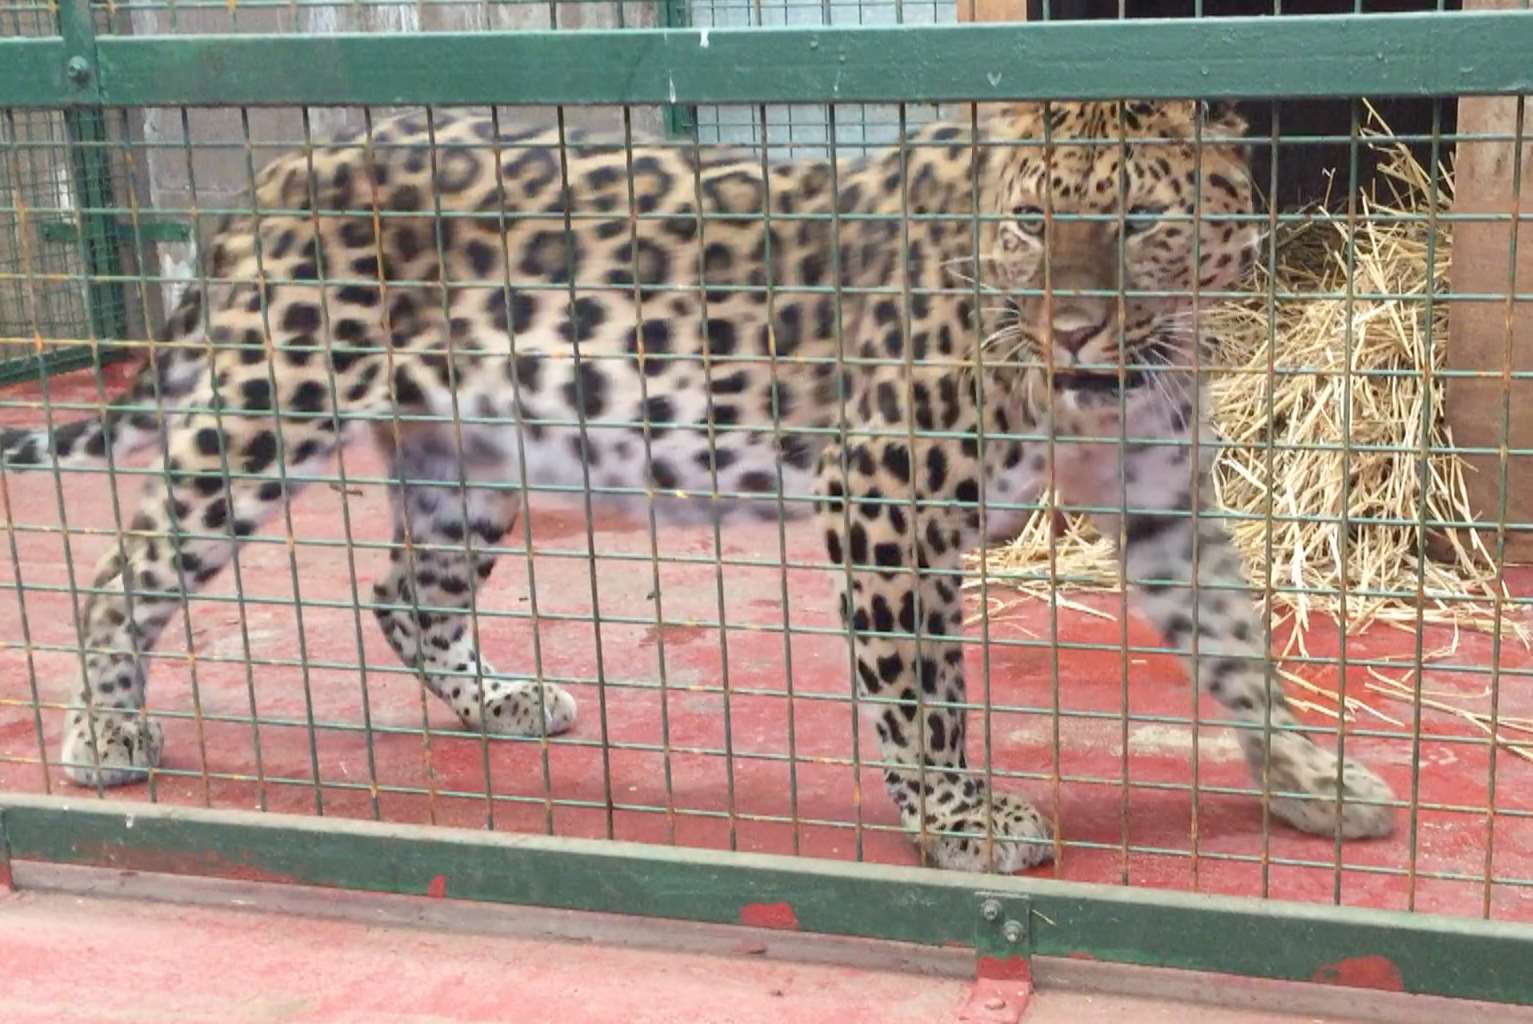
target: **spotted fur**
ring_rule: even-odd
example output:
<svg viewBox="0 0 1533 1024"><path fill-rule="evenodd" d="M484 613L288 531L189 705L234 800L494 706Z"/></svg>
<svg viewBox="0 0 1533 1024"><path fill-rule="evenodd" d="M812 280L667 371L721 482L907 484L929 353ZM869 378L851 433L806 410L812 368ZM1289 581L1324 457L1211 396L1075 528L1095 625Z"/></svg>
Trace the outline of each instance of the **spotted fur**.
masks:
<svg viewBox="0 0 1533 1024"><path fill-rule="evenodd" d="M78 783L133 783L161 759L161 728L144 715L145 661L181 595L207 583L350 434L368 432L391 458L396 549L375 593L378 620L394 649L469 728L516 734L559 733L575 722L575 703L559 686L495 675L466 628L466 609L518 512L516 485L586 485L657 502L663 514L812 511L842 582L841 612L853 638L856 684L872 709L894 802L931 862L953 868L1013 870L1048 859L1053 843L1043 817L1018 796L988 791L966 763L960 556L984 535L1006 536L1050 478L1067 502L1132 510L1098 518L1107 535L1123 538L1142 609L1189 661L1196 640L1198 678L1236 722L1253 772L1271 788L1273 813L1306 831L1366 837L1391 830L1390 790L1372 773L1308 740L1263 674L1264 647L1236 554L1219 523L1192 515L1207 502L1208 451L1191 372L1198 298L1235 282L1255 249L1250 188L1235 115L1178 104L1006 106L985 113L980 147L961 123L921 127L903 145L856 161L764 163L758 154L649 145L632 148L552 132L502 133L483 116L409 115L268 165L255 184L255 214L231 218L210 243L204 285L186 295L139 380L106 415L46 433L6 432L3 457L10 467L92 462L164 439L163 462L120 546L100 564L85 614L89 655L63 754Z"/></svg>

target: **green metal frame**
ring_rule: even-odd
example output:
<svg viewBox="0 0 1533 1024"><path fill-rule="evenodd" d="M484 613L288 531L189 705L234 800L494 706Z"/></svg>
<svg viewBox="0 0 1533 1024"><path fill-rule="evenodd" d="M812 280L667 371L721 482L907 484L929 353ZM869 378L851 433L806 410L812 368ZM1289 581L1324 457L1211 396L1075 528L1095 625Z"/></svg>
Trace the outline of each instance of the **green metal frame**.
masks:
<svg viewBox="0 0 1533 1024"><path fill-rule="evenodd" d="M59 5L58 40L24 38L5 41L5 52L14 51L13 73L32 78L51 92L45 106L63 107L72 178L80 212L67 235L58 232L65 222L45 222L38 227L44 240L77 242L86 278L84 301L94 344L56 347L43 354L0 361L0 385L76 370L128 355L109 346L112 340L126 337L128 327L118 228L115 216L111 161L106 145L109 138L95 70L96 35L90 3L77 1ZM53 47L62 47L65 57L60 60Z"/></svg>
<svg viewBox="0 0 1533 1024"><path fill-rule="evenodd" d="M284 815L6 796L0 799L0 845L14 859L422 895L719 923L764 923L797 930L975 949L977 953L1071 957L1290 980L1348 981L1361 972L1399 991L1508 1002L1533 1002L1533 929L1498 922L1207 895L1196 896L1074 883L652 846L618 841L564 839ZM986 900L1000 901L1003 913L986 912Z"/></svg>
<svg viewBox="0 0 1533 1024"><path fill-rule="evenodd" d="M1310 96L1508 94L1533 92L1533 12L861 28L710 30L683 29L410 35L94 37L84 0L71 0L60 39L0 40L0 105L68 109L82 141L98 130L106 107L313 104L630 104L977 101L1117 96L1281 98ZM1383 979L1407 992L1533 1003L1533 928L1489 921L776 857L151 805L0 796L0 884L7 878L8 858L216 875L719 922L768 921L812 931L976 948L983 955L1031 953L1304 980Z"/></svg>
<svg viewBox="0 0 1533 1024"><path fill-rule="evenodd" d="M115 106L566 104L959 102L1057 98L1245 98L1526 93L1533 89L1533 12L1519 10L1446 14L1073 22L1003 25L716 29L677 29L563 32L100 37L95 43L95 64L82 84L61 74L75 54L62 40L3 42L0 104L15 106L100 104Z"/></svg>

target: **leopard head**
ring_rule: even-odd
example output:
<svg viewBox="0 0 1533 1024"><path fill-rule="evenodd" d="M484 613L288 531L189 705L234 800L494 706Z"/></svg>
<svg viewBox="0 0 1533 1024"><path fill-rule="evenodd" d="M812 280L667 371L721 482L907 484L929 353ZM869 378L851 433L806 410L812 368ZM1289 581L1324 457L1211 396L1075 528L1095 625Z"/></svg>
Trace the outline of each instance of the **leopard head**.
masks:
<svg viewBox="0 0 1533 1024"><path fill-rule="evenodd" d="M1218 300L1195 296L1232 287L1248 269L1261 236L1253 212L1252 187L1244 144L1245 122L1231 109L1181 101L1004 105L987 118L991 192L985 197L992 217L982 238L984 283L1001 294L986 324L987 348L1040 367L1053 364L1055 390L1116 390L1121 356L1130 387L1148 382L1136 365L1189 365L1195 340L1193 309Z"/></svg>

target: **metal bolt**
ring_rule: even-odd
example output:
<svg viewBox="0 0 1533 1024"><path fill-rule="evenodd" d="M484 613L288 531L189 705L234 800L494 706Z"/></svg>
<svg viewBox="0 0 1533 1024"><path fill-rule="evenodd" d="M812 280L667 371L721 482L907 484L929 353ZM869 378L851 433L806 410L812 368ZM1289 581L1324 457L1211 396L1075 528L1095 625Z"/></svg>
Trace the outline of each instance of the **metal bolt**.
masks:
<svg viewBox="0 0 1533 1024"><path fill-rule="evenodd" d="M1016 919L1012 919L1005 922L1003 929L1003 935L1007 941L1014 944L1020 942L1024 936L1024 928L1022 922Z"/></svg>
<svg viewBox="0 0 1533 1024"><path fill-rule="evenodd" d="M984 1006L987 1010L996 1011L1004 1010L1006 1007L1006 1002L1003 998L997 997L993 997L985 1001Z"/></svg>
<svg viewBox="0 0 1533 1024"><path fill-rule="evenodd" d="M91 72L90 63L83 57L78 56L70 58L67 62L65 69L67 77L76 84L82 84L90 78Z"/></svg>
<svg viewBox="0 0 1533 1024"><path fill-rule="evenodd" d="M992 922L998 920L1002 913L1002 907L1000 901L994 898L990 898L983 901L981 908L981 914L984 920Z"/></svg>

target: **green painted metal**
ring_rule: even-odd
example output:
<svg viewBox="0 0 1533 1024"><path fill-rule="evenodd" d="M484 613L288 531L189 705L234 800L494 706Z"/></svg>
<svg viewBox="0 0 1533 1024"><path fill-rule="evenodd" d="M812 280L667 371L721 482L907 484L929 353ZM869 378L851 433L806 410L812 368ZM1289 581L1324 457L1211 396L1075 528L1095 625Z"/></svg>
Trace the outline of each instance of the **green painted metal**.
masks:
<svg viewBox="0 0 1533 1024"><path fill-rule="evenodd" d="M92 351L88 346L73 345L49 349L45 354L17 357L0 361L0 386L28 381L34 381L42 377L90 367L95 361ZM103 352L103 360L127 357L126 351L119 356L116 351Z"/></svg>
<svg viewBox="0 0 1533 1024"><path fill-rule="evenodd" d="M136 226L121 220L115 221L114 230L121 233L131 235L135 233L144 242L185 242L193 239L190 225L180 219L144 217ZM38 233L43 240L51 242L66 242L75 240L80 236L79 226L71 221L59 219L41 221L37 226Z"/></svg>
<svg viewBox="0 0 1533 1024"><path fill-rule="evenodd" d="M58 9L59 32L64 48L63 78L76 103L98 104L101 99L100 81L96 71L96 35L90 0L61 0Z"/></svg>
<svg viewBox="0 0 1533 1024"><path fill-rule="evenodd" d="M668 137L683 139L693 138L696 127L695 109L690 105L667 103L664 109L664 120ZM687 0L661 0L659 7L661 25L668 29L681 29L689 26L691 19Z"/></svg>
<svg viewBox="0 0 1533 1024"><path fill-rule="evenodd" d="M114 207L106 115L99 105L103 95L96 60L97 39L90 0L64 0L59 7L59 29L67 54L64 73L65 86L75 92L76 105L65 112L80 229L79 241L86 277L87 306L95 340L122 339L127 333L125 297L119 281L122 269L114 218L109 211Z"/></svg>
<svg viewBox="0 0 1533 1024"><path fill-rule="evenodd" d="M1479 13L1077 22L1035 24L686 30L672 29L564 32L109 37L96 43L99 90L108 105L441 104L864 102L1116 97L1266 97L1510 93L1533 91L1533 11ZM34 82L19 83L0 57L0 104L70 102L69 90L50 97Z"/></svg>
<svg viewBox="0 0 1533 1024"><path fill-rule="evenodd" d="M1032 953L1292 980L1378 985L1410 992L1517 1003L1533 1001L1533 928L1490 921L1170 892L758 855L293 816L48 797L0 797L0 824L13 859L204 875L725 923L767 922L804 931L977 948L976 920L987 897L1001 901L1002 942L1008 911L1029 910L1023 941Z"/></svg>
<svg viewBox="0 0 1533 1024"><path fill-rule="evenodd" d="M110 211L114 206L111 159L106 147L108 136L104 111L92 108L66 110L65 122L69 137L76 199L79 211L79 239L86 276L87 305L95 338L103 342L124 337L127 332L125 296L120 281L122 266L116 220Z"/></svg>
<svg viewBox="0 0 1533 1024"><path fill-rule="evenodd" d="M1000 961L1029 958L1032 953L1033 912L1031 900L1014 892L988 890L977 893L973 944L978 957Z"/></svg>
<svg viewBox="0 0 1533 1024"><path fill-rule="evenodd" d="M0 103L18 106L41 106L58 105L60 98L72 93L64 74L68 53L62 40L54 38L0 38Z"/></svg>
<svg viewBox="0 0 1533 1024"><path fill-rule="evenodd" d="M8 891L13 888L13 877L4 808L0 808L0 892Z"/></svg>

